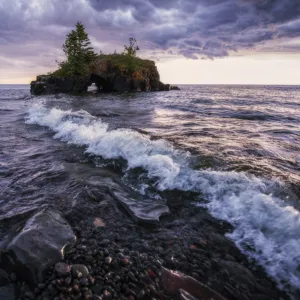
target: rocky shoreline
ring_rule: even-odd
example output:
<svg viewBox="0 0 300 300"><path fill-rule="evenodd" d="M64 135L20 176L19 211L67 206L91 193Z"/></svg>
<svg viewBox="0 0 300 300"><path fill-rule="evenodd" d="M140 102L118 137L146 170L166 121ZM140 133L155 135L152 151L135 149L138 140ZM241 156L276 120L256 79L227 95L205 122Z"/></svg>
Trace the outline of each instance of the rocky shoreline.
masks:
<svg viewBox="0 0 300 300"><path fill-rule="evenodd" d="M196 207L185 201L178 202L170 207L170 213L155 224L144 223L136 224L123 208L110 195L102 197L94 197L94 201L86 201L63 215L69 223L61 223L62 228L52 235L52 244L60 245L59 251L66 253L60 259L53 255L48 257L52 265L48 267L44 264L39 266L47 270L43 276L30 281L30 271L38 266L32 263L32 258L23 263L29 267L24 272L19 263L17 268L12 268L5 263L8 259L4 259L2 250L1 267L6 267L7 274L4 270L0 273L0 299L38 299L42 300L57 299L194 299L237 299L241 300L260 299L290 299L287 295L277 289L275 284L265 273L263 269L251 263L224 234L230 230L230 225L212 218L204 209ZM39 235L29 235L29 239L33 237L30 250L41 256L34 261L45 260L45 253L34 251L35 242L39 245ZM41 229L44 234L42 241L52 227L49 221L48 226ZM26 224L32 224L36 234L41 228L34 226L32 218ZM73 231L78 239L74 245ZM62 240L62 236L67 237L62 244L57 242ZM17 235L28 232L22 229ZM49 249L47 242L42 248ZM182 195L181 200L189 195ZM17 259L12 265L17 265ZM24 251L20 256L24 258ZM60 219L56 214L56 220Z"/></svg>

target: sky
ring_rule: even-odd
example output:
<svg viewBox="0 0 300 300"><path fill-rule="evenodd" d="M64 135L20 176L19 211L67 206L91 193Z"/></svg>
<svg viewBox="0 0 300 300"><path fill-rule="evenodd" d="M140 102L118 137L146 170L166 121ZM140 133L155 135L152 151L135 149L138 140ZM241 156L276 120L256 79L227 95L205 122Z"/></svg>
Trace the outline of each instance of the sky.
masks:
<svg viewBox="0 0 300 300"><path fill-rule="evenodd" d="M155 60L163 82L174 84L300 84L300 0L0 0L0 84L15 83L28 83L39 74L44 74L57 68L57 61L64 61L64 55L62 49L66 34L72 29L77 21L84 23L96 52L111 53L115 51L122 52L130 37L135 37L141 50L137 53L140 57Z"/></svg>

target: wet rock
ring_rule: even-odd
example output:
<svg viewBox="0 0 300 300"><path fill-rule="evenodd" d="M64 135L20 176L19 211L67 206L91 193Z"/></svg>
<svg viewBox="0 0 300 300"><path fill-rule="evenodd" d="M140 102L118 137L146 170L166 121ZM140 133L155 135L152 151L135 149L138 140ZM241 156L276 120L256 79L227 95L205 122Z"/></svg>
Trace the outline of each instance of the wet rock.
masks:
<svg viewBox="0 0 300 300"><path fill-rule="evenodd" d="M146 294L145 290L141 290L137 296L137 299L143 299L146 295Z"/></svg>
<svg viewBox="0 0 300 300"><path fill-rule="evenodd" d="M106 290L103 292L103 298L102 296L103 300L111 300L112 298L112 296L110 292Z"/></svg>
<svg viewBox="0 0 300 300"><path fill-rule="evenodd" d="M155 278L156 276L155 272L154 272L150 267L147 271L148 276L152 278Z"/></svg>
<svg viewBox="0 0 300 300"><path fill-rule="evenodd" d="M109 265L112 261L112 258L108 256L108 257L105 258L105 263Z"/></svg>
<svg viewBox="0 0 300 300"><path fill-rule="evenodd" d="M13 300L18 299L19 294L19 290L17 286L14 284L9 284L0 287L0 300Z"/></svg>
<svg viewBox="0 0 300 300"><path fill-rule="evenodd" d="M179 292L179 300L198 300L198 299L194 297L184 290L180 289Z"/></svg>
<svg viewBox="0 0 300 300"><path fill-rule="evenodd" d="M169 269L162 268L161 283L164 288L171 294L174 295L178 294L180 290L184 290L192 296L204 300L214 299L215 300L226 300L222 296L207 286L199 282L193 278L185 275L185 274L178 272L167 270Z"/></svg>
<svg viewBox="0 0 300 300"><path fill-rule="evenodd" d="M11 273L10 278L12 282L16 282L17 281L17 277L15 273Z"/></svg>
<svg viewBox="0 0 300 300"><path fill-rule="evenodd" d="M72 273L72 276L76 278L81 277L87 277L89 275L89 271L87 267L85 265L79 264L75 264L71 266L73 267L71 269ZM82 276L78 276L79 272L81 275Z"/></svg>
<svg viewBox="0 0 300 300"><path fill-rule="evenodd" d="M139 196L134 197L127 193L123 191L117 190L112 190L112 194L121 206L126 210L136 223L147 224L154 224L159 222L159 218L162 216L170 213L168 206L167 207L163 201L152 199L139 199Z"/></svg>
<svg viewBox="0 0 300 300"><path fill-rule="evenodd" d="M89 284L89 280L85 277L84 277L79 280L81 281L79 281L82 286L88 286Z"/></svg>
<svg viewBox="0 0 300 300"><path fill-rule="evenodd" d="M6 285L10 283L10 277L6 271L2 269L0 269L0 286L2 286Z"/></svg>
<svg viewBox="0 0 300 300"><path fill-rule="evenodd" d="M109 239L105 239L99 242L100 247L101 246L107 246L110 242L110 240Z"/></svg>
<svg viewBox="0 0 300 300"><path fill-rule="evenodd" d="M67 279L66 277L64 281L67 286L71 284L72 280L71 277L67 277Z"/></svg>
<svg viewBox="0 0 300 300"><path fill-rule="evenodd" d="M56 273L57 273L58 276L65 277L69 275L71 271L71 269L70 265L63 263L59 262L61 263L57 263L54 268Z"/></svg>
<svg viewBox="0 0 300 300"><path fill-rule="evenodd" d="M26 297L29 299L34 299L34 297L35 297L33 293L29 291L28 290L25 294L25 298Z"/></svg>
<svg viewBox="0 0 300 300"><path fill-rule="evenodd" d="M170 85L169 84L165 84L159 81L159 88L158 86L159 91L169 91L170 89Z"/></svg>
<svg viewBox="0 0 300 300"><path fill-rule="evenodd" d="M5 249L3 252L3 262L4 268L16 274L18 278L34 283L43 281L47 269L63 259L64 257L65 250L69 249L74 245L76 238L70 226L60 214L59 212L50 209L39 212L29 219L18 234L7 242Z"/></svg>
<svg viewBox="0 0 300 300"><path fill-rule="evenodd" d="M38 286L39 289L42 290L45 288L45 284L41 283L39 283Z"/></svg>
<svg viewBox="0 0 300 300"><path fill-rule="evenodd" d="M171 85L170 88L170 90L179 90L181 89L177 86L175 86Z"/></svg>
<svg viewBox="0 0 300 300"><path fill-rule="evenodd" d="M131 281L136 282L138 281L132 272L130 272L132 271L128 272L128 277L129 277Z"/></svg>
<svg viewBox="0 0 300 300"><path fill-rule="evenodd" d="M68 78L55 76L51 75L41 75L36 77L36 81L31 81L31 93L35 95L43 95L48 94L63 93L78 92L78 93L86 91L89 83L89 78L87 75L85 78L72 76Z"/></svg>
<svg viewBox="0 0 300 300"><path fill-rule="evenodd" d="M236 262L220 260L219 265L223 267L228 273L228 277L240 283L245 283L247 287L248 286L253 288L256 284L256 280L254 275L247 268L240 264Z"/></svg>

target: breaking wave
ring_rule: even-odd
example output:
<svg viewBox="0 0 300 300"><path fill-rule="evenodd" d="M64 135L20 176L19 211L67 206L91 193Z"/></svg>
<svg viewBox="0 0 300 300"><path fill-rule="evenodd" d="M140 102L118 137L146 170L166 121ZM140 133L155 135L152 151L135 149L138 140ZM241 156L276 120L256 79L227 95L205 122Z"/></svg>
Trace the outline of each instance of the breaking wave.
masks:
<svg viewBox="0 0 300 300"><path fill-rule="evenodd" d="M124 158L127 162L129 169L141 167L147 171L150 178L156 180L158 190L175 189L186 191L201 192L207 199L207 204L198 204L206 207L215 218L228 221L234 226L233 232L228 235L245 253L259 262L281 287L289 288L294 291L300 289L300 213L294 208L286 204L286 202L273 194L280 183L262 179L242 173L232 172L219 172L210 170L200 171L193 170L189 165L189 153L178 150L165 140L152 141L148 136L128 129L109 130L108 124L82 110L77 112L65 111L56 108L48 109L43 104L35 103L29 110L26 119L26 124L36 124L47 127L55 132L54 138L73 144L86 146L86 152L108 159Z"/></svg>

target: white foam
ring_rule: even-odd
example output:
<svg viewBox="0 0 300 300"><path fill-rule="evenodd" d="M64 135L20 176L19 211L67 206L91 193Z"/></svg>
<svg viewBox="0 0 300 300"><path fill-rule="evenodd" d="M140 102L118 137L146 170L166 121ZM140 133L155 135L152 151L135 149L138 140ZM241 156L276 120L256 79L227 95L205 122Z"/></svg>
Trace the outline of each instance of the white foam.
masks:
<svg viewBox="0 0 300 300"><path fill-rule="evenodd" d="M37 124L51 128L56 133L54 138L79 145L85 145L88 153L92 153L108 159L122 158L127 160L129 168L141 167L148 171L148 176L157 180L157 188L161 190L172 189L200 192L205 195L208 201L205 205L214 217L230 222L235 228L229 236L242 250L262 264L270 275L274 277L281 286L285 286L283 281L291 285L293 289L300 289L300 213L280 199L272 195L274 188L278 183L248 176L244 173L207 171L195 171L189 167L188 154L174 149L171 144L164 140L151 141L148 136L139 133L128 129L109 130L108 125L93 117L85 111L80 111L76 113L53 108L48 110L42 104L35 104L29 109L29 113L26 119L26 124Z"/></svg>

